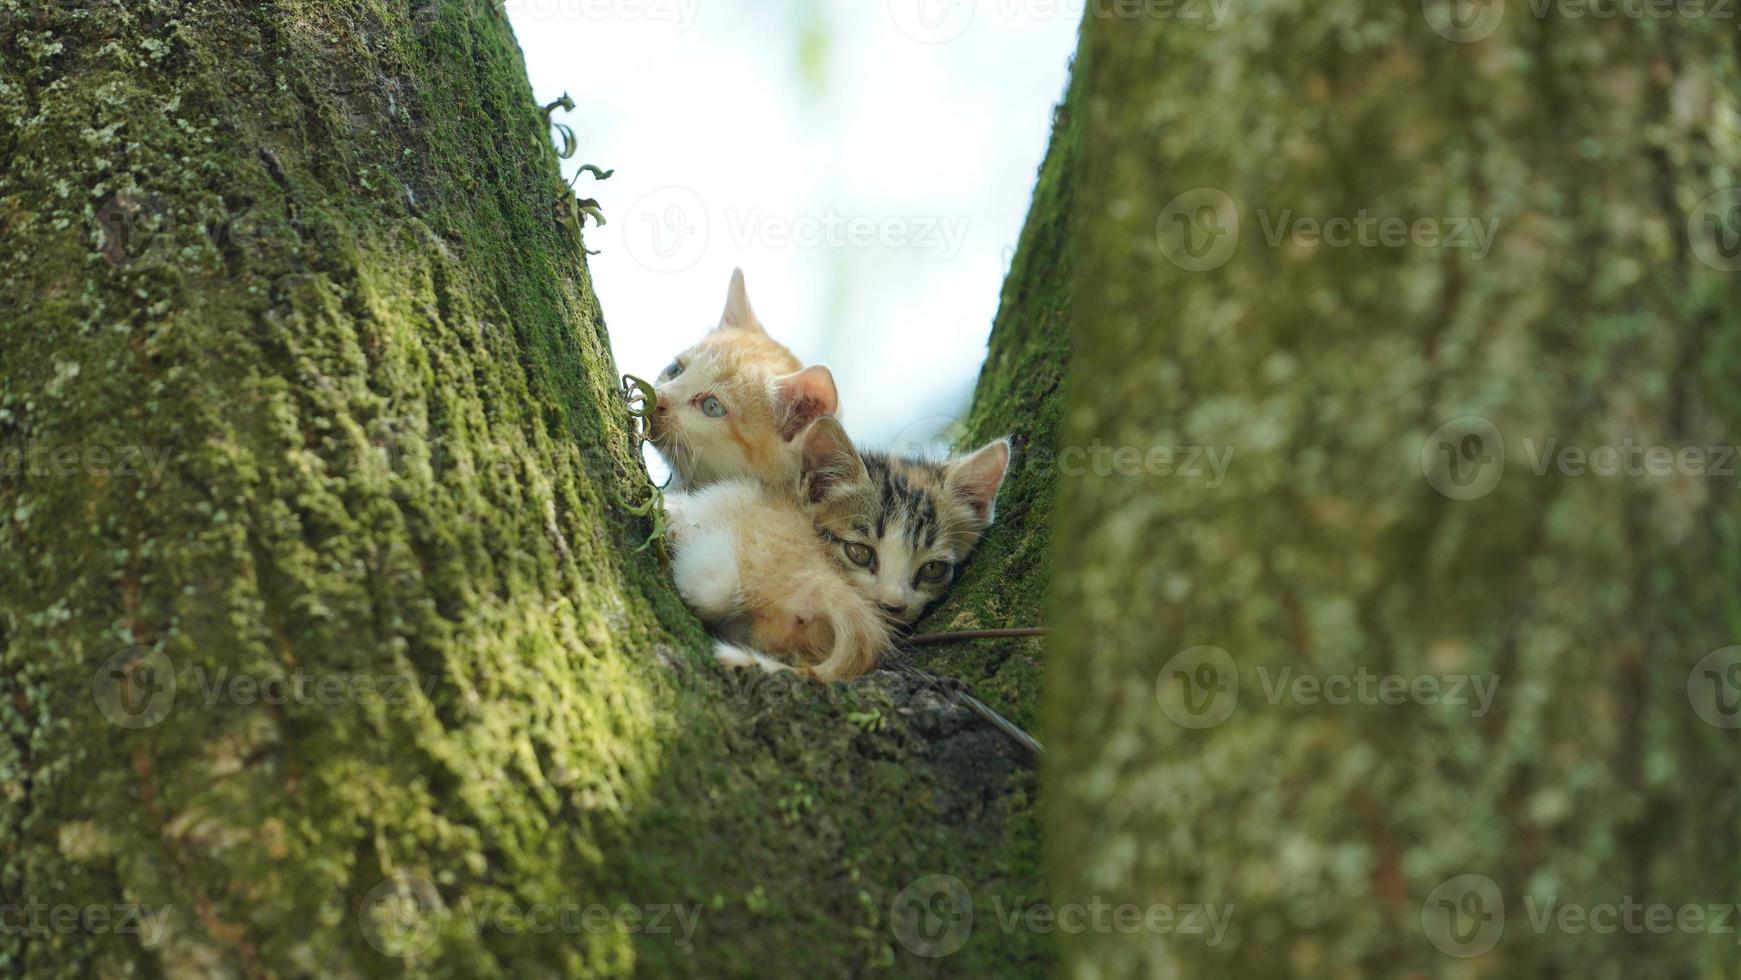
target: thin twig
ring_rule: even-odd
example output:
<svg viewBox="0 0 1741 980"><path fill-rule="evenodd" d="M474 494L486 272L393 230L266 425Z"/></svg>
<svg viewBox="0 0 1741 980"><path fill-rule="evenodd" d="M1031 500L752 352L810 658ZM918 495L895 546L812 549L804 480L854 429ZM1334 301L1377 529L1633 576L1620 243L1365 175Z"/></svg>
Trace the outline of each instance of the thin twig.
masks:
<svg viewBox="0 0 1741 980"><path fill-rule="evenodd" d="M1048 636L1050 632L1049 628L1043 627L953 631L914 635L903 638L902 642L910 646L918 647L981 639L1031 637L1041 637Z"/></svg>
<svg viewBox="0 0 1741 980"><path fill-rule="evenodd" d="M946 682L936 675L908 663L894 663L894 668L915 677L941 690L1032 754L1035 759L1044 757L1044 747L1039 740L969 693L964 682L953 678Z"/></svg>

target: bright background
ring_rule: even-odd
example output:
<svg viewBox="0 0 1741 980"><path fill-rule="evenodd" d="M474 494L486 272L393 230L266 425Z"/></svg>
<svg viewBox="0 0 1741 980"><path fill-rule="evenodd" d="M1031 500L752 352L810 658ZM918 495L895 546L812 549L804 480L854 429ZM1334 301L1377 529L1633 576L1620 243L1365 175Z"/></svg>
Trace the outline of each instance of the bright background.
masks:
<svg viewBox="0 0 1741 980"><path fill-rule="evenodd" d="M585 230L592 269L620 369L650 378L718 320L732 267L744 267L752 303L763 322L805 362L829 365L841 389L843 422L861 446L906 445L931 438L968 407L999 295L1049 135L1052 107L1062 96L1081 11L1081 0L836 0L505 0L540 102L571 94L578 109L554 117L575 129L580 151L563 165L566 176L586 162L617 171L607 182L580 176L578 194L599 200L609 224Z"/></svg>

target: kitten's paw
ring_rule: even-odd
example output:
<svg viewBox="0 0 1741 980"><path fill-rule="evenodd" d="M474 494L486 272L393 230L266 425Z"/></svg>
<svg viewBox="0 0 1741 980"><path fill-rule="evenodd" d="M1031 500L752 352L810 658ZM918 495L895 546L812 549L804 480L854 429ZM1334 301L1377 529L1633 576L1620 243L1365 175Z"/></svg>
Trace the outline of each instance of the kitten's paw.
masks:
<svg viewBox="0 0 1741 980"><path fill-rule="evenodd" d="M731 668L742 669L760 668L766 673L772 674L791 671L791 667L766 655L718 640L715 645L714 653L717 660L722 664Z"/></svg>

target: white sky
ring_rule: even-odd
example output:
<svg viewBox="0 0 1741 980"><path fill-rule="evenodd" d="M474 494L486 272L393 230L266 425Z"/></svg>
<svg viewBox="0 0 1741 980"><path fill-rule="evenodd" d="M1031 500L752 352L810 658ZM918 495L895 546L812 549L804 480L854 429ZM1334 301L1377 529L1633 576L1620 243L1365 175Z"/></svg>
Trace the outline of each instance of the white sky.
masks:
<svg viewBox="0 0 1741 980"><path fill-rule="evenodd" d="M1082 0L835 0L505 0L541 103L571 93L577 111L555 116L575 128L580 152L564 164L565 176L586 162L617 171L607 182L580 177L579 196L598 198L609 225L585 231L595 280L620 369L650 378L718 319L732 266L744 267L753 304L769 330L808 363L827 363L840 383L843 421L860 445L888 445L967 407L1011 251L1020 231L1075 43Z"/></svg>

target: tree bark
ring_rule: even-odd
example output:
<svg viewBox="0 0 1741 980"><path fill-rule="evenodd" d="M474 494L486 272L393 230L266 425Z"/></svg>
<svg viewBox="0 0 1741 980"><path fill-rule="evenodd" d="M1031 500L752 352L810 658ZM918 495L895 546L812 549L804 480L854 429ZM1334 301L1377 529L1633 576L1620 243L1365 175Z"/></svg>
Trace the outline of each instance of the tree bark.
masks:
<svg viewBox="0 0 1741 980"><path fill-rule="evenodd" d="M1153 906L1232 905L1225 937L1149 928L1068 936L1061 952L1077 976L1728 976L1735 962L1733 936L1707 926L1579 928L1558 918L1565 907L1734 903L1738 867L1735 738L1720 707L1731 702L1741 613L1732 586L1741 545L1733 470L1714 467L1739 430L1734 235L1737 83L1733 23L1720 17L1584 18L1519 5L1433 3L1272 4L1214 30L1183 20L1090 18L1080 56L1085 170L1079 196L1078 372L1064 443L1082 451L1060 493L1058 626L1048 706L1057 763L1050 769L1055 900ZM1602 476L1557 454L1631 445L1695 449L1705 461ZM1362 676L1497 683L1487 711L1473 692L1352 688L1353 703L1332 704L1328 681ZM1149 451L1177 446L1234 450L1224 481L1155 459ZM1334 232L1329 219L1366 215L1370 234ZM1468 220L1499 223L1483 253ZM1407 221L1400 240L1376 219Z"/></svg>
<svg viewBox="0 0 1741 980"><path fill-rule="evenodd" d="M0 966L34 976L234 976L856 975L867 970L1035 974L1050 960L1049 936L979 928L946 958L896 915L909 886L943 874L971 883L974 902L1043 891L1034 774L1012 747L941 694L892 673L833 688L723 675L656 562L638 506L650 494L631 441L571 205L505 18L481 0L0 1L0 309L7 311L0 341L0 692L0 896L8 910L69 908L0 931ZM1069 276L1057 253L1069 188L1055 147L998 323L972 420L975 434L1017 432L1043 448L1055 437ZM1050 471L1034 468L1011 479L999 528L933 628L1034 623L1042 616ZM1031 726L1038 683L1034 640L1008 640L923 659ZM699 916L686 935L671 906Z"/></svg>

